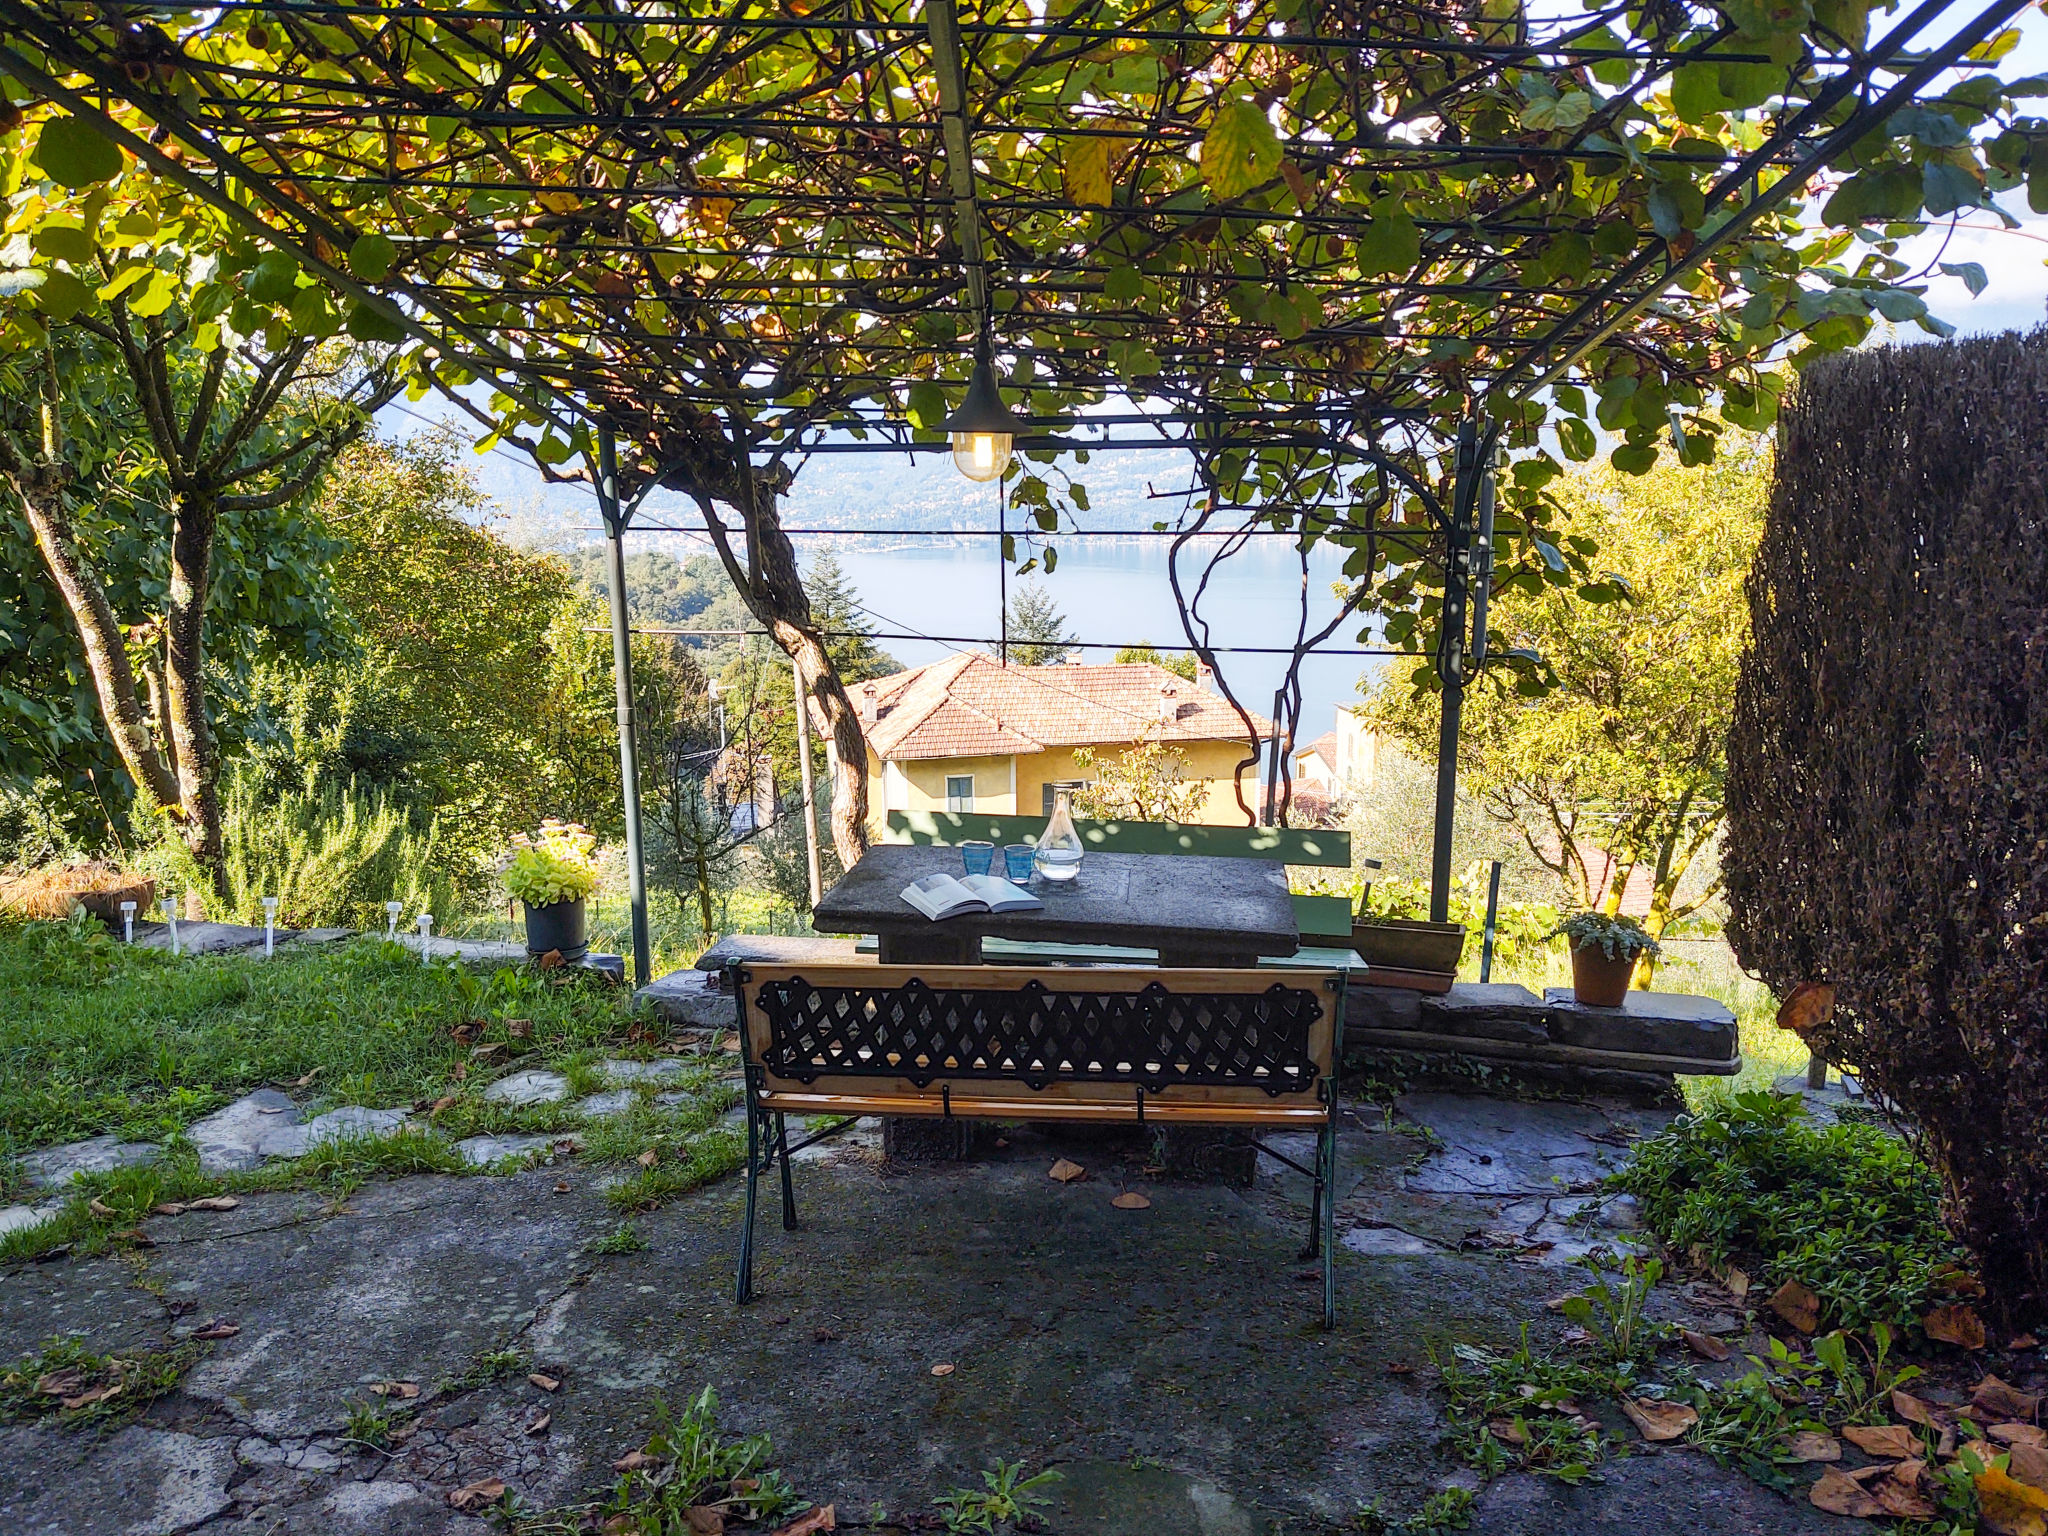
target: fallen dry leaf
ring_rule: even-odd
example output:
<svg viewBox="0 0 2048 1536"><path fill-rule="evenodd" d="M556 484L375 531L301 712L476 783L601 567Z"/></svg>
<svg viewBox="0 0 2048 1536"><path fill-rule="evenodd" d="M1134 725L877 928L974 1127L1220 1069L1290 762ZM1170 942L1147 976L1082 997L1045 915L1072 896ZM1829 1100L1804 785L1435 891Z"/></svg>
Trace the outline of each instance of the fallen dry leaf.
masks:
<svg viewBox="0 0 2048 1536"><path fill-rule="evenodd" d="M110 1219L116 1216L116 1212L102 1200L95 1196L88 1201L88 1210L93 1216L103 1219Z"/></svg>
<svg viewBox="0 0 2048 1536"><path fill-rule="evenodd" d="M1487 1428L1494 1438L1506 1444L1517 1446L1527 1445L1529 1438L1526 1429L1517 1421L1506 1419L1496 1419L1488 1421Z"/></svg>
<svg viewBox="0 0 2048 1536"><path fill-rule="evenodd" d="M726 1035L720 1043L720 1050L729 1053L738 1053L741 1048L741 1039L736 1033Z"/></svg>
<svg viewBox="0 0 2048 1536"><path fill-rule="evenodd" d="M63 1397L79 1392L84 1387L84 1375L80 1369L74 1367L42 1375L38 1378L35 1390L38 1395Z"/></svg>
<svg viewBox="0 0 2048 1536"><path fill-rule="evenodd" d="M1985 1288L1979 1278L1959 1265L1947 1264L1936 1270L1931 1278L1949 1294L1976 1299L1985 1295Z"/></svg>
<svg viewBox="0 0 2048 1536"><path fill-rule="evenodd" d="M1694 1354L1711 1361L1726 1361L1732 1353L1728 1345L1712 1336L1688 1328L1680 1330L1683 1341Z"/></svg>
<svg viewBox="0 0 2048 1536"><path fill-rule="evenodd" d="M1832 984L1807 981L1796 985L1781 1004L1776 1017L1776 1026L1802 1036L1831 1017L1835 999L1835 990Z"/></svg>
<svg viewBox="0 0 2048 1536"><path fill-rule="evenodd" d="M1831 1467L1823 1473L1810 1490L1809 1499L1814 1506L1828 1513L1855 1518L1874 1518L1884 1514L1883 1504L1854 1479Z"/></svg>
<svg viewBox="0 0 2048 1536"><path fill-rule="evenodd" d="M502 1479L491 1477L473 1483L447 1494L447 1502L457 1510L467 1513L475 1512L497 1501L506 1492L506 1486Z"/></svg>
<svg viewBox="0 0 2048 1536"><path fill-rule="evenodd" d="M1639 1399L1623 1396L1620 1400L1623 1411L1648 1441L1665 1442L1678 1439L1699 1420L1697 1412L1688 1405L1652 1399Z"/></svg>
<svg viewBox="0 0 2048 1536"><path fill-rule="evenodd" d="M1392 1375L1412 1375L1416 1367L1409 1363L1396 1361L1387 1363L1385 1367L1386 1373Z"/></svg>
<svg viewBox="0 0 2048 1536"><path fill-rule="evenodd" d="M611 1463L613 1471L630 1472L653 1463L657 1459L647 1455L644 1451L636 1449Z"/></svg>
<svg viewBox="0 0 2048 1536"><path fill-rule="evenodd" d="M550 1427L552 1417L551 1413L545 1412L526 1426L525 1433L530 1436L538 1436L546 1433Z"/></svg>
<svg viewBox="0 0 2048 1536"><path fill-rule="evenodd" d="M557 1182L554 1187L554 1192L558 1194L566 1193L570 1192L571 1187L568 1181L564 1180Z"/></svg>
<svg viewBox="0 0 2048 1536"><path fill-rule="evenodd" d="M815 1536L815 1532L836 1531L836 1506L828 1504L811 1510L777 1532L773 1536Z"/></svg>
<svg viewBox="0 0 2048 1536"><path fill-rule="evenodd" d="M1842 1427L1841 1436L1870 1456L1895 1459L1914 1457L1920 1450L1920 1442L1912 1430L1901 1425L1869 1426L1850 1425Z"/></svg>
<svg viewBox="0 0 2048 1536"><path fill-rule="evenodd" d="M196 1199L188 1203L187 1208L194 1211L223 1212L238 1209L241 1203L238 1198L230 1195L221 1195Z"/></svg>
<svg viewBox="0 0 2048 1536"><path fill-rule="evenodd" d="M1840 1460L1842 1453L1841 1442L1834 1435L1813 1431L1801 1431L1790 1436L1785 1445L1786 1453L1795 1460L1808 1463L1830 1463Z"/></svg>
<svg viewBox="0 0 2048 1536"><path fill-rule="evenodd" d="M640 1153L636 1160L640 1167L649 1168L655 1167L659 1160L659 1154L656 1149L650 1148Z"/></svg>
<svg viewBox="0 0 2048 1536"><path fill-rule="evenodd" d="M303 1089L309 1086L323 1068L317 1065L291 1084L294 1089Z"/></svg>
<svg viewBox="0 0 2048 1536"><path fill-rule="evenodd" d="M685 1513L687 1527L693 1536L723 1536L725 1528L725 1515L723 1510L713 1506L691 1506Z"/></svg>
<svg viewBox="0 0 2048 1536"><path fill-rule="evenodd" d="M467 1074L467 1066L465 1062L458 1061L450 1070L450 1077L457 1081L465 1081Z"/></svg>
<svg viewBox="0 0 2048 1536"><path fill-rule="evenodd" d="M533 1021L528 1019L509 1019L505 1021L506 1034L513 1039L531 1039L534 1031Z"/></svg>
<svg viewBox="0 0 2048 1536"><path fill-rule="evenodd" d="M459 1096L451 1094L434 1099L430 1104L427 1111L430 1116L435 1115L447 1109L457 1103Z"/></svg>
<svg viewBox="0 0 2048 1536"><path fill-rule="evenodd" d="M552 1393L558 1390L561 1384L560 1378L536 1372L529 1374L528 1379L531 1384L544 1391Z"/></svg>
<svg viewBox="0 0 2048 1536"><path fill-rule="evenodd" d="M2008 1446L2028 1446L2048 1448L2048 1432L2034 1425L2015 1422L1992 1424L1986 1431L1988 1438Z"/></svg>
<svg viewBox="0 0 2048 1536"><path fill-rule="evenodd" d="M1953 1344L1968 1350L1980 1350L1986 1347L1986 1335L1983 1322L1974 1309L1965 1304L1951 1304L1932 1310L1923 1320L1922 1326L1930 1339Z"/></svg>
<svg viewBox="0 0 2048 1536"><path fill-rule="evenodd" d="M470 1059L487 1063L493 1061L506 1050L506 1046L501 1041L472 1047Z"/></svg>
<svg viewBox="0 0 2048 1536"><path fill-rule="evenodd" d="M1086 1168L1064 1157L1057 1160L1049 1169L1049 1177L1063 1183L1070 1183L1086 1177Z"/></svg>
<svg viewBox="0 0 2048 1536"><path fill-rule="evenodd" d="M207 1341L221 1340L237 1336L241 1330L241 1325L218 1321L210 1321L194 1331L191 1336L194 1340Z"/></svg>
<svg viewBox="0 0 2048 1536"><path fill-rule="evenodd" d="M1128 1191L1114 1197L1111 1202L1114 1207L1127 1210L1140 1210L1150 1208L1151 1202L1148 1197L1140 1193Z"/></svg>
<svg viewBox="0 0 2048 1536"><path fill-rule="evenodd" d="M1987 1417L2003 1421L2030 1420L2037 1415L2042 1400L2040 1395L2020 1391L1994 1374L1987 1374L1972 1390L1972 1404Z"/></svg>
<svg viewBox="0 0 2048 1536"><path fill-rule="evenodd" d="M621 1536L621 1533L632 1533L639 1530L638 1518L632 1514L622 1513L609 1516L600 1528L604 1536Z"/></svg>
<svg viewBox="0 0 2048 1536"><path fill-rule="evenodd" d="M1801 1333L1812 1334L1818 1326L1820 1317L1820 1301L1817 1295L1799 1281L1788 1278L1770 1298L1767 1305L1785 1322Z"/></svg>
<svg viewBox="0 0 2048 1536"><path fill-rule="evenodd" d="M1746 1272L1738 1268L1730 1267L1723 1277L1723 1284L1730 1294L1738 1301L1746 1300L1751 1282Z"/></svg>
<svg viewBox="0 0 2048 1536"><path fill-rule="evenodd" d="M2039 1348L2039 1340L2032 1332L2026 1332L2014 1336L2009 1342L2009 1348L2015 1351L2028 1350Z"/></svg>
<svg viewBox="0 0 2048 1536"><path fill-rule="evenodd" d="M186 1204L179 1202L163 1202L152 1208L154 1214L170 1217L181 1215L189 1208Z"/></svg>
<svg viewBox="0 0 2048 1536"><path fill-rule="evenodd" d="M1934 1504L1918 1491L1926 1463L1911 1458L1893 1467L1885 1478L1871 1485L1871 1490L1889 1516L1900 1519L1933 1520L1937 1513Z"/></svg>
<svg viewBox="0 0 2048 1536"><path fill-rule="evenodd" d="M2008 1475L2015 1480L2048 1493L2048 1448L2026 1443L2013 1445L2009 1456Z"/></svg>
<svg viewBox="0 0 2048 1536"><path fill-rule="evenodd" d="M1937 1429L1941 1427L1932 1409L1923 1400L1901 1389L1894 1389L1891 1394L1892 1407L1899 1417L1910 1422Z"/></svg>
<svg viewBox="0 0 2048 1536"><path fill-rule="evenodd" d="M74 1411L117 1395L122 1391L122 1382L114 1381L61 1399L61 1407L68 1411Z"/></svg>
<svg viewBox="0 0 2048 1536"><path fill-rule="evenodd" d="M956 1367L953 1363L942 1362L934 1365L930 1368L930 1374L935 1377L946 1377L955 1373Z"/></svg>
<svg viewBox="0 0 2048 1536"><path fill-rule="evenodd" d="M566 963L559 948L548 951L534 958L532 963L537 970L546 971L562 967Z"/></svg>
<svg viewBox="0 0 2048 1536"><path fill-rule="evenodd" d="M417 1383L410 1381L390 1380L373 1385L370 1390L377 1395L400 1400L409 1400L419 1397L420 1390Z"/></svg>
<svg viewBox="0 0 2048 1536"><path fill-rule="evenodd" d="M1975 1479L1980 1509L1981 1528L1992 1536L2048 1536L2048 1491L2017 1480L1995 1467L1988 1466Z"/></svg>

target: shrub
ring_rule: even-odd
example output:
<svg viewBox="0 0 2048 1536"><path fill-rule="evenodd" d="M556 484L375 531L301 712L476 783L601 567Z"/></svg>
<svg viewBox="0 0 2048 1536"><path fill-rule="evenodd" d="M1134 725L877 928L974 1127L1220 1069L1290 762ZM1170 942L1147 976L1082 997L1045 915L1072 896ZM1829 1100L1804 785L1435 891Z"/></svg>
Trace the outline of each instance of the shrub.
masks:
<svg viewBox="0 0 2048 1536"><path fill-rule="evenodd" d="M1781 443L1767 523L1749 583L1753 644L1742 665L1731 742L1725 863L1734 950L1781 995L1805 980L1833 985L1834 1008L1808 1039L1832 1063L1851 1064L1919 1125L1944 1186L1949 1224L1975 1251L1994 1315L2018 1328L2048 1306L2048 997L2040 982L2048 963L2048 482L2040 473L2039 446L2048 431L2048 331L1842 355L1813 365L1781 419Z"/></svg>
<svg viewBox="0 0 2048 1536"><path fill-rule="evenodd" d="M1765 1296L1787 1280L1797 1280L1820 1297L1825 1321L1854 1328L1878 1322L1909 1328L1949 1292L1944 1276L1964 1256L1939 1219L1940 1182L1900 1139L1872 1126L1844 1124L1822 1129L1806 1123L1802 1101L1754 1091L1677 1121L1664 1132L1639 1144L1615 1184L1635 1195L1651 1228L1666 1242L1715 1264L1732 1263L1750 1274L1753 1292Z"/></svg>

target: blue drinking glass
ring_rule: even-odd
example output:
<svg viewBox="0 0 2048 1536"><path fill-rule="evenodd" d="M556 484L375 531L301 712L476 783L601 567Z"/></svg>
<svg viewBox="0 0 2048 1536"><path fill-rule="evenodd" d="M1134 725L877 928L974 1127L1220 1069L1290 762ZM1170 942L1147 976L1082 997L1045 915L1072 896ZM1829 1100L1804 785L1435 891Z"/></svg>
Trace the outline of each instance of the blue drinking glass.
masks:
<svg viewBox="0 0 2048 1536"><path fill-rule="evenodd" d="M977 875L989 873L993 864L995 844L985 841L965 841L960 845L966 874Z"/></svg>
<svg viewBox="0 0 2048 1536"><path fill-rule="evenodd" d="M1033 876L1035 848L1031 844L1019 843L1004 846L1003 852L1007 876L1012 882L1021 883L1028 881Z"/></svg>

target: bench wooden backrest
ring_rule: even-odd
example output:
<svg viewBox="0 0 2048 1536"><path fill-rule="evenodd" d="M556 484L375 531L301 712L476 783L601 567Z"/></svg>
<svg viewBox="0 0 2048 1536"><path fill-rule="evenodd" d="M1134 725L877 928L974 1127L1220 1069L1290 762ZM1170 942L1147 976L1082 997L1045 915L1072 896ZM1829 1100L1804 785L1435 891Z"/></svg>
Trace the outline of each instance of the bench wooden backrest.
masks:
<svg viewBox="0 0 2048 1536"><path fill-rule="evenodd" d="M886 1079L918 1093L940 1084L1006 1083L1042 1090L1056 1084L1092 1084L1127 1099L1133 1091L1206 1099L1247 1089L1269 1098L1315 1094L1333 1072L1342 972L1316 971L900 966L780 966L749 964L736 968L747 1061L768 1090L818 1091L837 1081Z"/></svg>

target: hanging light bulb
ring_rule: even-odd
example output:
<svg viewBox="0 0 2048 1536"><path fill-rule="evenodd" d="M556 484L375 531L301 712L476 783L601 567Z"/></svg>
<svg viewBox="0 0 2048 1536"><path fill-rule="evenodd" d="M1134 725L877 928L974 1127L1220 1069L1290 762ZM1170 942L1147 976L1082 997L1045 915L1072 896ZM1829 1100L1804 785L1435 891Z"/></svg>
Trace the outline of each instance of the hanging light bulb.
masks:
<svg viewBox="0 0 2048 1536"><path fill-rule="evenodd" d="M989 341L985 335L977 344L967 392L961 406L946 420L956 467L971 481L986 482L1000 478L1011 462L1014 440L1020 425L1002 399L993 366Z"/></svg>

